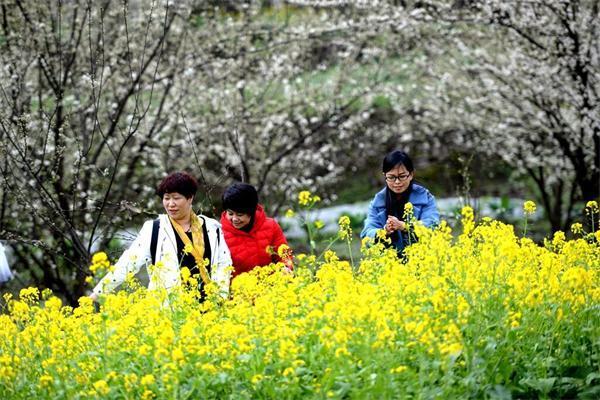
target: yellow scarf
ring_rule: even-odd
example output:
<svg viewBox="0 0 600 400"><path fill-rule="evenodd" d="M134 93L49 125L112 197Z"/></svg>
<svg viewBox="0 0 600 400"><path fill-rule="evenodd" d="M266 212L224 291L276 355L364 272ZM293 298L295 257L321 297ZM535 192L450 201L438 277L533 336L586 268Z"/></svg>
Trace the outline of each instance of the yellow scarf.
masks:
<svg viewBox="0 0 600 400"><path fill-rule="evenodd" d="M181 225L174 220L169 215L169 218L178 235L186 247L191 247L191 252L196 262L196 264L200 272L201 277L205 285L210 284L210 278L207 270L204 264L204 238L202 230L203 221L192 211L190 216L191 222L192 240L191 242Z"/></svg>

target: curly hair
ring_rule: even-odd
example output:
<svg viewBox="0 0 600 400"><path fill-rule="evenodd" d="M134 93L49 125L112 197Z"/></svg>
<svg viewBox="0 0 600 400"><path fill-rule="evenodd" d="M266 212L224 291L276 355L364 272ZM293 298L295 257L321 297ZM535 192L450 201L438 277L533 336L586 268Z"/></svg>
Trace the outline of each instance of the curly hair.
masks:
<svg viewBox="0 0 600 400"><path fill-rule="evenodd" d="M156 190L157 195L162 198L165 193L179 193L189 199L195 195L199 187L197 180L190 174L184 171L177 171L168 175L161 181Z"/></svg>

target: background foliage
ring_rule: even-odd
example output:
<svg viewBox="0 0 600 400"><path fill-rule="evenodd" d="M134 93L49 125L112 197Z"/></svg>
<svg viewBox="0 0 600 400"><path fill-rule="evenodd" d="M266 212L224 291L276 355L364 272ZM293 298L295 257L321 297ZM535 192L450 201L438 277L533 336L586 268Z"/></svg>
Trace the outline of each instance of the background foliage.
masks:
<svg viewBox="0 0 600 400"><path fill-rule="evenodd" d="M271 213L277 213L301 189L317 190L329 198L354 179L361 197L379 187L379 162L385 152L400 146L416 158L426 183L438 188L436 195L452 194L458 185L476 193L526 193L540 200L552 230L566 229L587 201L599 198L600 165L598 1L503 1L499 0L439 1L255 1L233 2L197 1L78 1L42 3L28 0L2 0L0 10L0 237L11 245L19 280L60 292L72 305L85 290L85 278L92 248L111 248L121 231L158 212L152 187L168 171L187 168L201 179L204 191L195 204L208 215L218 212L221 188L236 179L256 184ZM478 181L464 185L468 169Z"/></svg>

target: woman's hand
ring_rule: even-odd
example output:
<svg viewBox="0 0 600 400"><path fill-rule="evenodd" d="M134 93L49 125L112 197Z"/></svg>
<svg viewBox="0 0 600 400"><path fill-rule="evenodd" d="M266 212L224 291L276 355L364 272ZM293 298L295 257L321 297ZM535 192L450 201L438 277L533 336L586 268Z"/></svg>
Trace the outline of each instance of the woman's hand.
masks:
<svg viewBox="0 0 600 400"><path fill-rule="evenodd" d="M388 234L388 235L396 231L404 231L406 230L406 226L405 222L400 220L397 218L393 216L388 216L385 226L385 229Z"/></svg>
<svg viewBox="0 0 600 400"><path fill-rule="evenodd" d="M87 297L89 297L93 300L91 301L97 302L98 298L98 295L96 293L92 293Z"/></svg>

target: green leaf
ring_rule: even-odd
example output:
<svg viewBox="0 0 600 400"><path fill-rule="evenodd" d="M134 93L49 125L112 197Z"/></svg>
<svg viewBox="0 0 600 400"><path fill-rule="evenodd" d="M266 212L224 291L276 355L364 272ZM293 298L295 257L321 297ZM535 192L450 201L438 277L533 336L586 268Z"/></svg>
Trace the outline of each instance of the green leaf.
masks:
<svg viewBox="0 0 600 400"><path fill-rule="evenodd" d="M555 377L550 378L546 378L538 379L532 378L522 379L519 383L526 386L530 387L542 393L547 394L551 391L556 381Z"/></svg>
<svg viewBox="0 0 600 400"><path fill-rule="evenodd" d="M593 381L597 379L600 379L600 373L594 372L589 374L588 374L585 380L586 385L589 386L590 386Z"/></svg>

